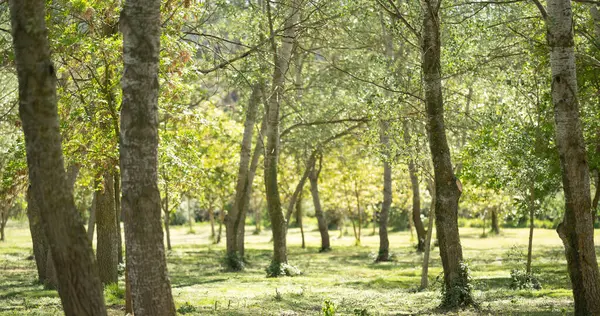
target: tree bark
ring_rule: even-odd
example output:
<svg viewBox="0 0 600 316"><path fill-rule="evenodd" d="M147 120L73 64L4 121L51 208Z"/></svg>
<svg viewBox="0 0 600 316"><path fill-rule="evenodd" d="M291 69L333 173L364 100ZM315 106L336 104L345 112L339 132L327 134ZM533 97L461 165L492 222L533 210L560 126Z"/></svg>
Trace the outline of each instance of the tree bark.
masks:
<svg viewBox="0 0 600 316"><path fill-rule="evenodd" d="M319 169L316 168L316 158L313 162L311 167L311 171L309 175L310 187L312 197L315 211L315 217L317 218L318 226L321 238L321 247L320 252L325 252L331 250L329 233L328 230L328 225L323 212L320 200L319 192L318 187L318 180L322 167L322 155L319 155Z"/></svg>
<svg viewBox="0 0 600 316"><path fill-rule="evenodd" d="M423 290L428 287L428 271L432 236L434 220L435 220L435 212L434 210L436 202L435 186L431 180L430 180L428 184L428 189L432 197L430 211L429 210L430 215L426 237L424 244L424 253L422 269L421 284L420 289Z"/></svg>
<svg viewBox="0 0 600 316"><path fill-rule="evenodd" d="M266 136L267 140L266 148L264 178L267 200L267 205L272 226L274 252L272 260L272 266L275 266L287 263L286 231L287 226L281 206L281 202L278 185L278 160L280 148L279 122L280 120L280 106L284 93L285 75L288 70L292 53L293 46L296 36L296 24L299 19L299 8L296 0L292 0L288 2L290 6L289 15L284 24L285 29L280 49L278 49L274 39L272 41L272 47L274 54L274 68L272 84L272 90L269 97L268 108ZM271 6L268 2L267 7L270 16ZM270 17L271 25L272 29L272 17ZM270 35L274 35L272 31Z"/></svg>
<svg viewBox="0 0 600 316"><path fill-rule="evenodd" d="M96 255L97 259L100 279L105 284L117 283L118 279L118 236L114 192L114 180L113 175L106 171L103 173L103 186L101 190L97 189L96 193L97 235Z"/></svg>
<svg viewBox="0 0 600 316"><path fill-rule="evenodd" d="M123 257L123 243L121 229L121 202L120 197L121 193L120 184L121 179L120 178L120 172L117 170L115 170L114 179L114 191L115 201L116 219L118 243L118 263L121 264L124 262Z"/></svg>
<svg viewBox="0 0 600 316"><path fill-rule="evenodd" d="M444 274L445 294L444 304L452 307L471 304L472 300L470 293L460 291L462 286L468 284L468 279L462 271L463 254L459 235L457 219L458 215L458 203L461 193L458 185L458 181L453 172L452 163L445 130L441 75L441 65L440 58L441 50L439 10L441 6L441 0L421 0L422 16L422 68L427 119L426 125L433 164L436 199L435 210L437 233Z"/></svg>
<svg viewBox="0 0 600 316"><path fill-rule="evenodd" d="M87 235L90 245L93 245L94 229L95 231L96 221L96 215L97 195L95 191L92 198L92 202L88 219L87 231Z"/></svg>
<svg viewBox="0 0 600 316"><path fill-rule="evenodd" d="M56 269L59 283L59 291L65 315L106 315L102 288L91 246L88 241L81 218L76 209L64 167L58 118L56 88L56 71L52 65L45 21L45 1L39 0L9 0L14 51L19 85L19 112L25 137L27 160L33 199L40 210L42 222Z"/></svg>
<svg viewBox="0 0 600 316"><path fill-rule="evenodd" d="M299 227L300 227L302 244L301 245L302 249L305 249L306 245L305 244L305 238L302 218L303 220L303 208L302 204L303 198L303 193L301 192L298 197L296 204L296 222Z"/></svg>
<svg viewBox="0 0 600 316"><path fill-rule="evenodd" d="M44 283L46 279L46 271L47 257L49 249L48 241L47 241L43 226L39 207L36 206L31 187L30 185L27 191L27 201L28 205L27 212L32 240L34 255L36 263L38 275L38 279L40 283Z"/></svg>
<svg viewBox="0 0 600 316"><path fill-rule="evenodd" d="M307 166L299 181L290 199L285 217L287 225L289 225L290 219L297 202L298 199L302 193L306 180L308 177L310 170ZM308 159L314 159L311 155L311 158Z"/></svg>
<svg viewBox="0 0 600 316"><path fill-rule="evenodd" d="M498 214L497 207L493 207L491 211L491 223L492 227L491 228L493 233L495 234L499 234L500 232L499 224L498 219Z"/></svg>
<svg viewBox="0 0 600 316"><path fill-rule="evenodd" d="M392 171L389 152L390 150L390 144L388 132L389 126L389 122L383 120L380 124L380 141L383 147L384 153L383 170L384 168L383 177L383 200L379 220L379 237L380 243L378 255L375 261L389 261L389 243L387 227L390 207L392 202Z"/></svg>
<svg viewBox="0 0 600 316"><path fill-rule="evenodd" d="M417 251L420 252L424 251L424 245L426 236L426 232L423 223L421 219L421 212L420 191L418 175L417 168L414 162L414 159L410 158L408 165L409 174L411 182L412 196L412 217L416 232L418 241L417 246ZM410 130L407 122L405 120L403 123L403 135L404 141L407 146L411 146L411 139Z"/></svg>
<svg viewBox="0 0 600 316"><path fill-rule="evenodd" d="M248 187L252 185L249 181L249 168L251 160L251 156L253 132L259 105L261 98L261 83L256 83L252 88L252 93L250 97L246 114L245 123L241 147L235 198L231 211L229 212L226 224L226 247L227 255L230 260L242 260L242 256L239 251L238 241L240 241L238 234L240 231L240 226L245 224L241 220L246 218L244 212L248 209L246 205L249 201L246 197L250 191ZM240 264L235 266L241 267Z"/></svg>
<svg viewBox="0 0 600 316"><path fill-rule="evenodd" d="M121 13L120 26L123 36L123 45L124 73L121 81L123 92L120 127L120 160L122 176L122 211L124 212L127 262L129 266L128 276L131 284L133 310L136 315L154 315L167 316L176 314L167 269L161 220L161 205L157 174L158 122L158 96L159 92L158 75L161 27L159 0L126 0Z"/></svg>
<svg viewBox="0 0 600 316"><path fill-rule="evenodd" d="M528 251L526 265L526 273L531 274L532 257L533 239L534 229L535 207L535 187L533 183L530 188L529 214L530 224L529 230L528 247Z"/></svg>
<svg viewBox="0 0 600 316"><path fill-rule="evenodd" d="M577 94L578 89L575 62L572 13L570 0L548 0L547 37L550 48L550 61L552 73L552 98L555 110L556 140L561 162L563 188L565 197L565 211L563 222L558 226L557 231L563 242L573 291L575 315L600 315L600 278L594 245L593 215L591 211L590 182L586 153L579 113Z"/></svg>

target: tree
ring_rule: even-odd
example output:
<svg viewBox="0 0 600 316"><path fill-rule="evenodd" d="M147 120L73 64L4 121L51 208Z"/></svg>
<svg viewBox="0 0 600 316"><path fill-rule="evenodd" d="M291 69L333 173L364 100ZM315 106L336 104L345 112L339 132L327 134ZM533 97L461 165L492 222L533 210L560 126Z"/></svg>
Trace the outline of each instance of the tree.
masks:
<svg viewBox="0 0 600 316"><path fill-rule="evenodd" d="M274 251L271 265L269 269L271 276L276 276L281 274L282 265L287 265L287 253L286 238L287 224L282 210L277 178L278 174L278 158L280 150L279 137L280 108L284 93L285 76L289 68L293 46L296 35L296 24L299 19L301 1L291 0L289 4L289 14L284 22L285 28L281 47L278 48L274 37L270 1L266 1L269 14L272 46L274 58L274 68L270 96L268 100L268 105L266 133L266 147L264 179L267 198L267 205L272 226Z"/></svg>
<svg viewBox="0 0 600 316"><path fill-rule="evenodd" d="M158 106L159 84L158 73L161 29L160 10L160 1L127 0L124 4L120 24L123 34L124 74L122 80L123 98L120 127L120 163L122 175L122 208L125 218L126 251L134 313L142 315L175 315L175 309L167 272L161 220L161 204L158 186L157 163L158 133Z"/></svg>
<svg viewBox="0 0 600 316"><path fill-rule="evenodd" d="M435 214L437 233L444 274L444 295L443 304L450 307L454 307L473 304L470 291L464 291L468 286L468 281L464 266L457 221L458 213L458 202L462 191L459 180L454 175L445 129L444 116L444 107L442 95L441 64L440 9L442 0L421 0L422 13L422 31L421 38L422 60L422 71L424 86L425 103L427 115L427 127L429 143L433 164L436 197Z"/></svg>
<svg viewBox="0 0 600 316"><path fill-rule="evenodd" d="M555 110L556 140L561 164L563 185L565 196L565 213L563 221L558 227L557 231L564 244L569 274L573 288L576 315L585 315L600 314L600 277L594 245L593 215L591 211L590 182L588 165L579 112L577 78L575 60L572 10L570 0L549 0L547 14L540 2L534 1L546 20L548 44L550 48L550 62L552 74L552 98Z"/></svg>
<svg viewBox="0 0 600 316"><path fill-rule="evenodd" d="M118 279L118 246L119 240L117 226L117 216L115 206L115 202L114 179L113 175L108 172L104 172L101 176L101 187L95 191L96 199L96 211L97 241L96 254L99 270L100 279L105 284L117 283Z"/></svg>
<svg viewBox="0 0 600 316"><path fill-rule="evenodd" d="M72 193L69 189L63 161L56 100L56 73L51 61L45 18L45 2L37 0L11 0L10 6L13 41L19 86L19 111L25 136L28 167L33 199L39 207L45 233L55 265L59 283L58 288L65 315L106 315L102 289L91 247L87 239L83 225L75 207Z"/></svg>

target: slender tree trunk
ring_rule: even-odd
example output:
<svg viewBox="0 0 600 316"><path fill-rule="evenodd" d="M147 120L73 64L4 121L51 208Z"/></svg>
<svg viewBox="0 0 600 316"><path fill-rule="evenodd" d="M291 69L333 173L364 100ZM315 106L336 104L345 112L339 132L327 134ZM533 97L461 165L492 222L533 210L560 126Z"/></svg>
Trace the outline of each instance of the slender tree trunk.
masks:
<svg viewBox="0 0 600 316"><path fill-rule="evenodd" d="M287 225L289 225L290 219L297 202L298 199L302 193L304 185L308 176L310 172L310 171L309 167L307 167L301 177L290 199L285 217ZM310 159L308 160L314 159L312 155Z"/></svg>
<svg viewBox="0 0 600 316"><path fill-rule="evenodd" d="M32 240L34 255L38 273L39 282L44 283L46 279L46 265L49 248L48 241L47 241L43 226L39 207L36 206L31 187L30 185L27 191L27 201L28 205L27 212Z"/></svg>
<svg viewBox="0 0 600 316"><path fill-rule="evenodd" d="M45 1L37 0L9 0L14 51L19 85L19 111L25 138L29 179L32 186L32 195L36 205L40 208L41 219L55 265L59 283L59 291L65 315L106 315L102 288L92 250L87 238L81 218L76 209L64 167L59 126L56 91L56 72L51 60L45 20Z"/></svg>
<svg viewBox="0 0 600 316"><path fill-rule="evenodd" d="M311 169L309 176L311 193L313 201L315 212L315 217L317 218L318 226L321 238L321 247L320 252L325 252L331 250L329 233L328 230L328 225L322 209L320 199L318 187L318 179L322 166L322 156L319 156L319 168L317 169L315 165L317 160L314 160Z"/></svg>
<svg viewBox="0 0 600 316"><path fill-rule="evenodd" d="M253 183L259 163L259 159L262 154L264 149L263 136L266 129L267 119L266 121L266 114L263 119L259 133L258 132L256 143L252 157L248 174L248 181L247 192L245 196L244 208L242 212L242 216L240 219L240 223L237 234L238 238L237 244L239 253L242 258L244 258L245 250L245 220L250 204L250 200L252 196L252 189ZM257 228L260 233L260 210L257 215L258 215ZM265 88L261 85L261 89Z"/></svg>
<svg viewBox="0 0 600 316"><path fill-rule="evenodd" d="M214 241L212 242L216 241L215 222L214 214L214 210L212 208L212 204L211 207L209 209L209 219L211 226L211 239Z"/></svg>
<svg viewBox="0 0 600 316"><path fill-rule="evenodd" d="M426 233L421 217L420 189L417 168L412 157L408 164L408 168L411 182L412 196L412 217L413 221L417 234L418 243L417 244L417 251L420 252L424 251L424 246L426 235ZM408 122L404 121L403 124L403 135L404 141L407 146L411 146L411 137Z"/></svg>
<svg viewBox="0 0 600 316"><path fill-rule="evenodd" d="M168 180L165 179L164 189L165 195L165 206L163 210L164 216L164 222L166 237L167 244L167 248L168 250L172 250L170 235L170 230L169 223L170 225L169 199Z"/></svg>
<svg viewBox="0 0 600 316"><path fill-rule="evenodd" d="M385 152L383 164L383 199L379 222L379 235L380 243L378 255L375 261L389 261L388 219L392 200L392 171L390 159L390 147L388 131L389 127L389 122L385 121L381 122L380 140Z"/></svg>
<svg viewBox="0 0 600 316"><path fill-rule="evenodd" d="M120 172L117 170L115 170L114 179L114 190L116 217L116 222L118 242L118 263L120 264L124 263L123 256L123 243L121 229L121 201L120 197L121 193L120 184Z"/></svg>
<svg viewBox="0 0 600 316"><path fill-rule="evenodd" d="M303 198L303 193L301 192L298 197L296 205L296 222L300 228L301 233L302 245L302 249L305 249L305 238L303 226L303 208L302 204Z"/></svg>
<svg viewBox="0 0 600 316"><path fill-rule="evenodd" d="M188 195L187 202L187 206L189 233L193 233L194 232L193 227L193 223L194 221L191 210L191 199ZM219 241L220 239L221 231L221 227L219 227ZM225 210L222 210L222 214L224 211ZM221 225L222 223L222 222L218 224Z"/></svg>
<svg viewBox="0 0 600 316"><path fill-rule="evenodd" d="M445 297L442 304L452 307L472 304L471 292L462 291L468 282L467 277L462 268L463 255L460 240L457 221L458 213L458 203L461 193L458 180L453 173L452 163L445 130L442 90L440 55L441 50L439 10L441 6L441 0L421 0L422 16L422 68L427 119L426 124L434 169L436 201L435 210L437 234L444 273Z"/></svg>
<svg viewBox="0 0 600 316"><path fill-rule="evenodd" d="M239 227L244 225L243 218L245 219L245 212L248 208L245 204L250 201L246 197L250 191L248 187L252 185L249 181L249 167L251 160L251 156L253 132L259 105L261 98L261 84L257 83L252 87L252 91L246 112L245 123L241 147L235 198L232 208L228 215L226 226L226 247L229 260L241 260L243 256L239 252L239 248L238 241L240 241L238 234L241 231ZM242 267L242 265L236 265L229 268Z"/></svg>
<svg viewBox="0 0 600 316"><path fill-rule="evenodd" d="M355 180L354 184L355 188L354 192L355 194L356 203L358 219L358 223L357 228L358 232L357 239L357 245L361 245L362 227L363 222L362 213L360 199L360 193L358 185L358 182Z"/></svg>
<svg viewBox="0 0 600 316"><path fill-rule="evenodd" d="M595 191L594 196L592 202L592 210L595 215L596 218L600 217L599 216L598 209L598 205L600 198L600 173L597 168L595 171L594 169L595 177ZM599 147L596 154L600 154L600 148Z"/></svg>
<svg viewBox="0 0 600 316"><path fill-rule="evenodd" d="M94 232L96 224L96 216L97 196L96 191L94 191L92 198L92 202L88 219L87 232L87 236L91 246L92 245L93 245L94 236Z"/></svg>
<svg viewBox="0 0 600 316"><path fill-rule="evenodd" d="M7 221L8 217L8 213L1 213L2 217L0 221L0 241L5 241L5 228Z"/></svg>
<svg viewBox="0 0 600 316"><path fill-rule="evenodd" d="M429 181L428 188L432 198L430 210L430 215L426 237L424 244L424 254L422 268L421 284L420 289L423 290L428 287L428 271L432 237L434 221L435 221L435 213L434 209L436 202L435 186L432 181Z"/></svg>
<svg viewBox="0 0 600 316"><path fill-rule="evenodd" d="M158 122L158 74L161 27L159 0L125 0L121 14L120 27L123 34L124 74L122 79L123 97L121 110L120 147L120 158L122 177L122 210L125 216L126 251L134 314L139 315L154 315L167 316L176 314L167 269L161 220L161 205L157 174Z"/></svg>
<svg viewBox="0 0 600 316"><path fill-rule="evenodd" d="M118 240L116 222L116 215L114 193L114 178L109 172L105 172L103 176L103 185L102 189L96 191L97 196L96 200L97 228L98 232L97 239L96 255L99 269L100 280L105 284L117 283L118 279Z"/></svg>
<svg viewBox="0 0 600 316"><path fill-rule="evenodd" d="M225 216L225 208L224 203L219 214L219 224L217 237L216 242L218 244L220 243L222 234L222 227L224 222Z"/></svg>
<svg viewBox="0 0 600 316"><path fill-rule="evenodd" d="M573 20L570 0L548 0L547 37L550 48L550 61L552 73L552 98L555 110L556 140L561 162L563 185L566 206L563 222L558 226L557 231L563 242L574 295L575 315L600 315L600 278L594 245L593 216L591 210L590 183L587 159L579 114L577 78L574 51Z"/></svg>
<svg viewBox="0 0 600 316"><path fill-rule="evenodd" d="M491 211L491 224L492 228L491 229L494 234L498 235L500 232L499 224L498 219L498 212L497 207L493 207Z"/></svg>
<svg viewBox="0 0 600 316"><path fill-rule="evenodd" d="M266 149L264 178L267 200L267 204L272 225L274 253L272 260L272 266L277 266L287 263L286 230L286 223L284 215L282 211L278 185L278 160L280 148L279 130L280 112L280 106L284 93L285 76L288 70L292 53L293 46L296 36L296 24L299 19L299 12L298 1L291 0L289 10L290 14L284 25L285 29L281 47L278 49L274 39L271 42L274 55L274 69L272 85L272 90L269 96L266 134L267 140ZM272 30L271 4L267 3L268 14Z"/></svg>
<svg viewBox="0 0 600 316"><path fill-rule="evenodd" d="M536 208L535 203L536 196L535 195L535 186L533 182L532 182L529 189L530 193L529 198L529 215L530 225L529 230L528 247L528 251L526 265L526 273L531 274L532 257L533 239L534 228L535 208Z"/></svg>

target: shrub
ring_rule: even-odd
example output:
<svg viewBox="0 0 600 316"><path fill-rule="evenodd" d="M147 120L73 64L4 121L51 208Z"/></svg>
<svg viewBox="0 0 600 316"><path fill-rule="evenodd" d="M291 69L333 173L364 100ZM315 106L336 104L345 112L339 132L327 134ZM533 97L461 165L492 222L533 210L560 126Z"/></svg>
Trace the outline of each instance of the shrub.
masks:
<svg viewBox="0 0 600 316"><path fill-rule="evenodd" d="M222 264L227 271L240 271L244 270L245 266L244 260L237 253L235 254L226 254L222 261Z"/></svg>
<svg viewBox="0 0 600 316"><path fill-rule="evenodd" d="M511 272L511 283L510 288L515 289L541 290L542 287L538 279L532 273L528 273L524 270L520 269L513 269Z"/></svg>
<svg viewBox="0 0 600 316"><path fill-rule="evenodd" d="M284 263L272 262L266 269L267 277L271 277L292 276L296 276L301 274L301 271L297 268L293 266L286 263Z"/></svg>
<svg viewBox="0 0 600 316"><path fill-rule="evenodd" d="M460 276L456 280L454 284L449 288L446 287L445 282L442 285L442 307L447 308L455 308L459 307L461 308L469 306L476 305L472 297L472 290L473 288L471 282L470 270L468 266L465 262L460 262Z"/></svg>
<svg viewBox="0 0 600 316"><path fill-rule="evenodd" d="M104 290L107 303L110 304L122 304L125 298L125 289L123 288L119 288L118 283L107 284Z"/></svg>
<svg viewBox="0 0 600 316"><path fill-rule="evenodd" d="M326 299L323 304L322 311L323 315L326 316L332 316L336 314L336 307L334 302L328 299Z"/></svg>
<svg viewBox="0 0 600 316"><path fill-rule="evenodd" d="M185 314L197 312L197 308L189 303L190 302L187 302L183 304L177 309L177 312L181 314Z"/></svg>

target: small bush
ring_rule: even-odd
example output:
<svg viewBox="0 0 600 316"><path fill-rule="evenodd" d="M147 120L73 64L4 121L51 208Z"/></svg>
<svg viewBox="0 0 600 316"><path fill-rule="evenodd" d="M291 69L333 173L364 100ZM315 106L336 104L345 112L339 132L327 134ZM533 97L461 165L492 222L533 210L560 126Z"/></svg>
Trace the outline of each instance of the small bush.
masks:
<svg viewBox="0 0 600 316"><path fill-rule="evenodd" d="M292 276L296 276L301 274L301 271L297 268L293 266L286 263L284 263L272 262L266 269L267 277L273 277Z"/></svg>
<svg viewBox="0 0 600 316"><path fill-rule="evenodd" d="M185 302L187 303L182 304L177 310L178 313L183 314L193 313L197 312L197 308L189 303L190 302Z"/></svg>
<svg viewBox="0 0 600 316"><path fill-rule="evenodd" d="M332 316L336 314L336 307L334 302L328 299L326 299L323 304L322 311L323 315L326 316Z"/></svg>
<svg viewBox="0 0 600 316"><path fill-rule="evenodd" d="M524 270L518 269L513 269L511 272L511 283L510 287L513 289L542 290L542 287L538 279L532 273L528 273Z"/></svg>
<svg viewBox="0 0 600 316"><path fill-rule="evenodd" d="M105 286L104 290L107 303L110 304L121 304L124 302L125 296L125 289L123 288L119 288L118 283L112 283L114 284L109 284Z"/></svg>
<svg viewBox="0 0 600 316"><path fill-rule="evenodd" d="M476 305L472 297L472 290L473 288L471 283L472 279L470 275L470 270L467 264L461 261L460 266L460 276L456 280L454 284L449 288L446 287L445 282L442 285L442 307L447 308L464 308L464 307Z"/></svg>
<svg viewBox="0 0 600 316"><path fill-rule="evenodd" d="M243 271L245 268L245 264L243 258L241 257L236 253L234 254L226 254L222 261L222 264L226 271Z"/></svg>

